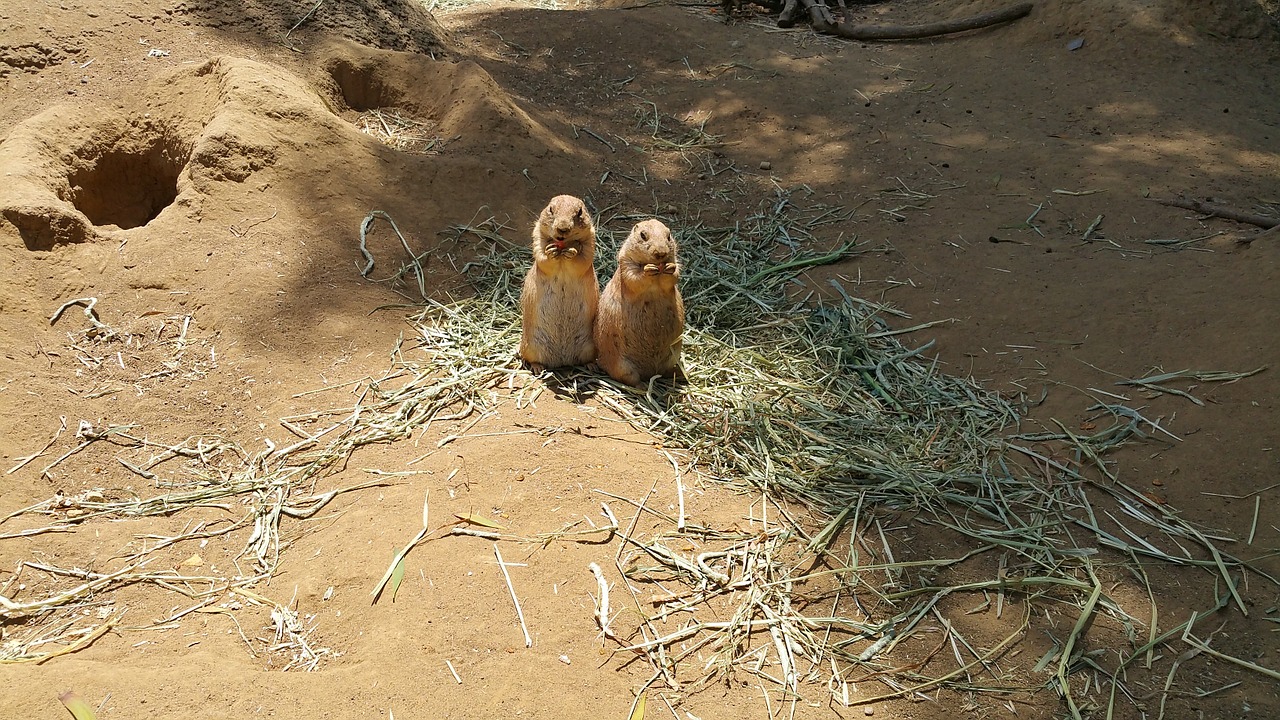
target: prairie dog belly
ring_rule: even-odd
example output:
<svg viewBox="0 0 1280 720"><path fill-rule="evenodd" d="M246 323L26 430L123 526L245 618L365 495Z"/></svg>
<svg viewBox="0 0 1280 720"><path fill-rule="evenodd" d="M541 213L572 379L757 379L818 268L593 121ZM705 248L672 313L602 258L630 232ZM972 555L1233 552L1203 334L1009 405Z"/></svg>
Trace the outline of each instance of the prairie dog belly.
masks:
<svg viewBox="0 0 1280 720"><path fill-rule="evenodd" d="M633 386L640 386L654 376L678 377L683 373L680 364L685 317L683 302L678 286L680 271L677 244L669 229L656 218L637 223L619 251L617 269L603 291L599 304L595 333L599 365L614 379Z"/></svg>
<svg viewBox="0 0 1280 720"><path fill-rule="evenodd" d="M540 364L549 367L557 367L580 364L594 359L594 345L592 331L595 309L598 299L591 294L580 279L554 276L540 278L538 284L539 296L537 302L538 321L531 329L531 344L540 349ZM588 353L592 356L583 360Z"/></svg>
<svg viewBox="0 0 1280 720"><path fill-rule="evenodd" d="M533 264L526 275L521 295L522 333L519 355L539 373L542 369L588 364L596 359L596 348L592 332L599 300L599 284L593 269L596 230L584 203L575 196L562 195L554 197L540 214L532 233Z"/></svg>

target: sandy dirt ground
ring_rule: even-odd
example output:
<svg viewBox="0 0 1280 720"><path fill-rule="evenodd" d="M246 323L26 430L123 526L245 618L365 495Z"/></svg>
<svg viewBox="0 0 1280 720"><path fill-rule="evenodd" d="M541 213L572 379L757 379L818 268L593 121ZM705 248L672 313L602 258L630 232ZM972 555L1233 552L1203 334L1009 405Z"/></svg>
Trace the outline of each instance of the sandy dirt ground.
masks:
<svg viewBox="0 0 1280 720"><path fill-rule="evenodd" d="M654 670L598 632L592 561L603 567L627 641L643 641L640 610L659 589L640 585L633 605L614 560L635 555L622 541L432 539L407 555L395 597L369 598L394 555L421 529L424 494L433 525L479 517L520 538L605 524L602 501L640 538L667 532L680 503L667 450L591 397L560 391L417 429L404 439L364 447L291 502L346 487L312 516L279 518L279 544L257 545L253 510L284 489L233 495L146 515L94 514L95 504L210 488L306 439L310 412L351 406L417 330L406 322L417 279L384 282L401 243L382 221L368 235L377 269L363 278L358 229L371 209L390 214L414 252L428 252L423 285L439 301L469 292L459 269L485 242L448 231L494 217L517 244L551 195L572 192L610 216L658 214L672 224L729 226L780 196L854 211L822 239L859 241L855 257L801 274L808 293L831 297L833 284L898 312L885 318L898 329L945 320L901 336L941 368L1027 405L1026 430L1094 430L1094 404L1121 398L1166 429L1107 455L1108 468L1158 507L1174 510L1252 571L1191 548L1183 564L1104 551L1105 592L1134 617L1131 639L1109 618L1081 629L1069 680L1084 717L1103 717L1116 659L1197 613L1198 650L1176 633L1126 669L1115 717L1280 717L1278 517L1280 236L1250 240L1261 228L1153 202L1154 198L1196 197L1253 214L1280 218L1280 36L1265 7L1243 0L1041 0L1028 17L1000 27L933 40L863 44L780 28L758 7L725 24L718 7L695 3L439 4L433 16L409 0L272 3L231 0L41 0L0 4L0 547L0 702L9 719L65 717L58 694L71 690L105 718L400 717L625 718ZM750 661L690 693L648 684L646 717L1068 717L1053 672L1081 608L1046 597L991 593L948 598L921 621L928 632L863 668L812 663L796 694L784 690L768 632ZM751 534L778 527L784 512L812 532L823 518L788 500L734 491L684 468L684 512L703 526ZM883 530L880 560L957 557L979 544L897 509L866 508ZM1007 636L1030 607L1026 629L965 687L930 685L933 646L956 630L984 654ZM903 24L966 16L1003 6L994 0L903 1L850 7L854 21ZM953 586L1005 573L1005 560L986 556L946 578ZM654 145L653 114L670 128L716 142L675 149ZM1162 393L1116 381L1187 370ZM262 556L274 572L231 592L226 579L253 577ZM860 703L923 682L904 698ZM1131 541L1172 547L1153 530ZM123 569L152 579L103 581ZM1211 376L1269 368L1232 382ZM532 637L526 648L512 591ZM530 393L545 380L519 375Z"/></svg>

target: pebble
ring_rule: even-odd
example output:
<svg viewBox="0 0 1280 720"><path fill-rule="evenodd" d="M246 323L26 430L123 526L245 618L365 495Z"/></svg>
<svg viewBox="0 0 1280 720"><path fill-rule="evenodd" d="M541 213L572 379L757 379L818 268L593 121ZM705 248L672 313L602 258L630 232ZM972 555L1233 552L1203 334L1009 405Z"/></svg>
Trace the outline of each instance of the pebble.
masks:
<svg viewBox="0 0 1280 720"><path fill-rule="evenodd" d="M762 161L759 166L759 169L766 171L771 170L772 166L769 161Z"/></svg>

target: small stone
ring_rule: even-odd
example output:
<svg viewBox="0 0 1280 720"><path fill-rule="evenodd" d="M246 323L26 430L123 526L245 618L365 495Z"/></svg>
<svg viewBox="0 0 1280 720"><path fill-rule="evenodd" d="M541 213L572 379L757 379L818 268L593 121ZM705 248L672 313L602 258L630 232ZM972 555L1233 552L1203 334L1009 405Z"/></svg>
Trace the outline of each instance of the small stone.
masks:
<svg viewBox="0 0 1280 720"><path fill-rule="evenodd" d="M865 707L864 710L864 715L867 716L873 716L874 714L874 709L871 707Z"/></svg>
<svg viewBox="0 0 1280 720"><path fill-rule="evenodd" d="M769 161L762 161L759 166L759 170L769 171L773 167Z"/></svg>
<svg viewBox="0 0 1280 720"><path fill-rule="evenodd" d="M734 40L729 43L730 47L735 49L743 47L743 42L740 40Z"/></svg>

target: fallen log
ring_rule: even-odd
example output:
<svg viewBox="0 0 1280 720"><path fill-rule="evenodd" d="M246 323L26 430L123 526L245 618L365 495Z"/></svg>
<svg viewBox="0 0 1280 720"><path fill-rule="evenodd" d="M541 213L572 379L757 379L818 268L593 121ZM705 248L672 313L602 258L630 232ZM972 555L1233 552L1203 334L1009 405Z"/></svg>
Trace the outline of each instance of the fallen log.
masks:
<svg viewBox="0 0 1280 720"><path fill-rule="evenodd" d="M1249 213L1224 206L1197 200L1188 200L1180 198L1151 198L1156 202L1163 205L1185 209L1211 216L1254 225L1266 229L1273 228L1280 225L1280 219Z"/></svg>
<svg viewBox="0 0 1280 720"><path fill-rule="evenodd" d="M1019 19L1029 14L1034 6L1031 2L1019 3L1006 8L965 18L910 26L894 25L850 25L844 22L835 22L828 6L813 0L798 0L808 12L811 25L816 31L855 40L901 40L927 38L985 28ZM779 27L790 27L794 22L788 15L784 20L790 24L783 25L784 17L779 17Z"/></svg>
<svg viewBox="0 0 1280 720"><path fill-rule="evenodd" d="M1256 240L1267 238L1268 239L1280 238L1280 224L1264 230L1251 237L1242 238L1237 241L1242 244L1248 244Z"/></svg>

